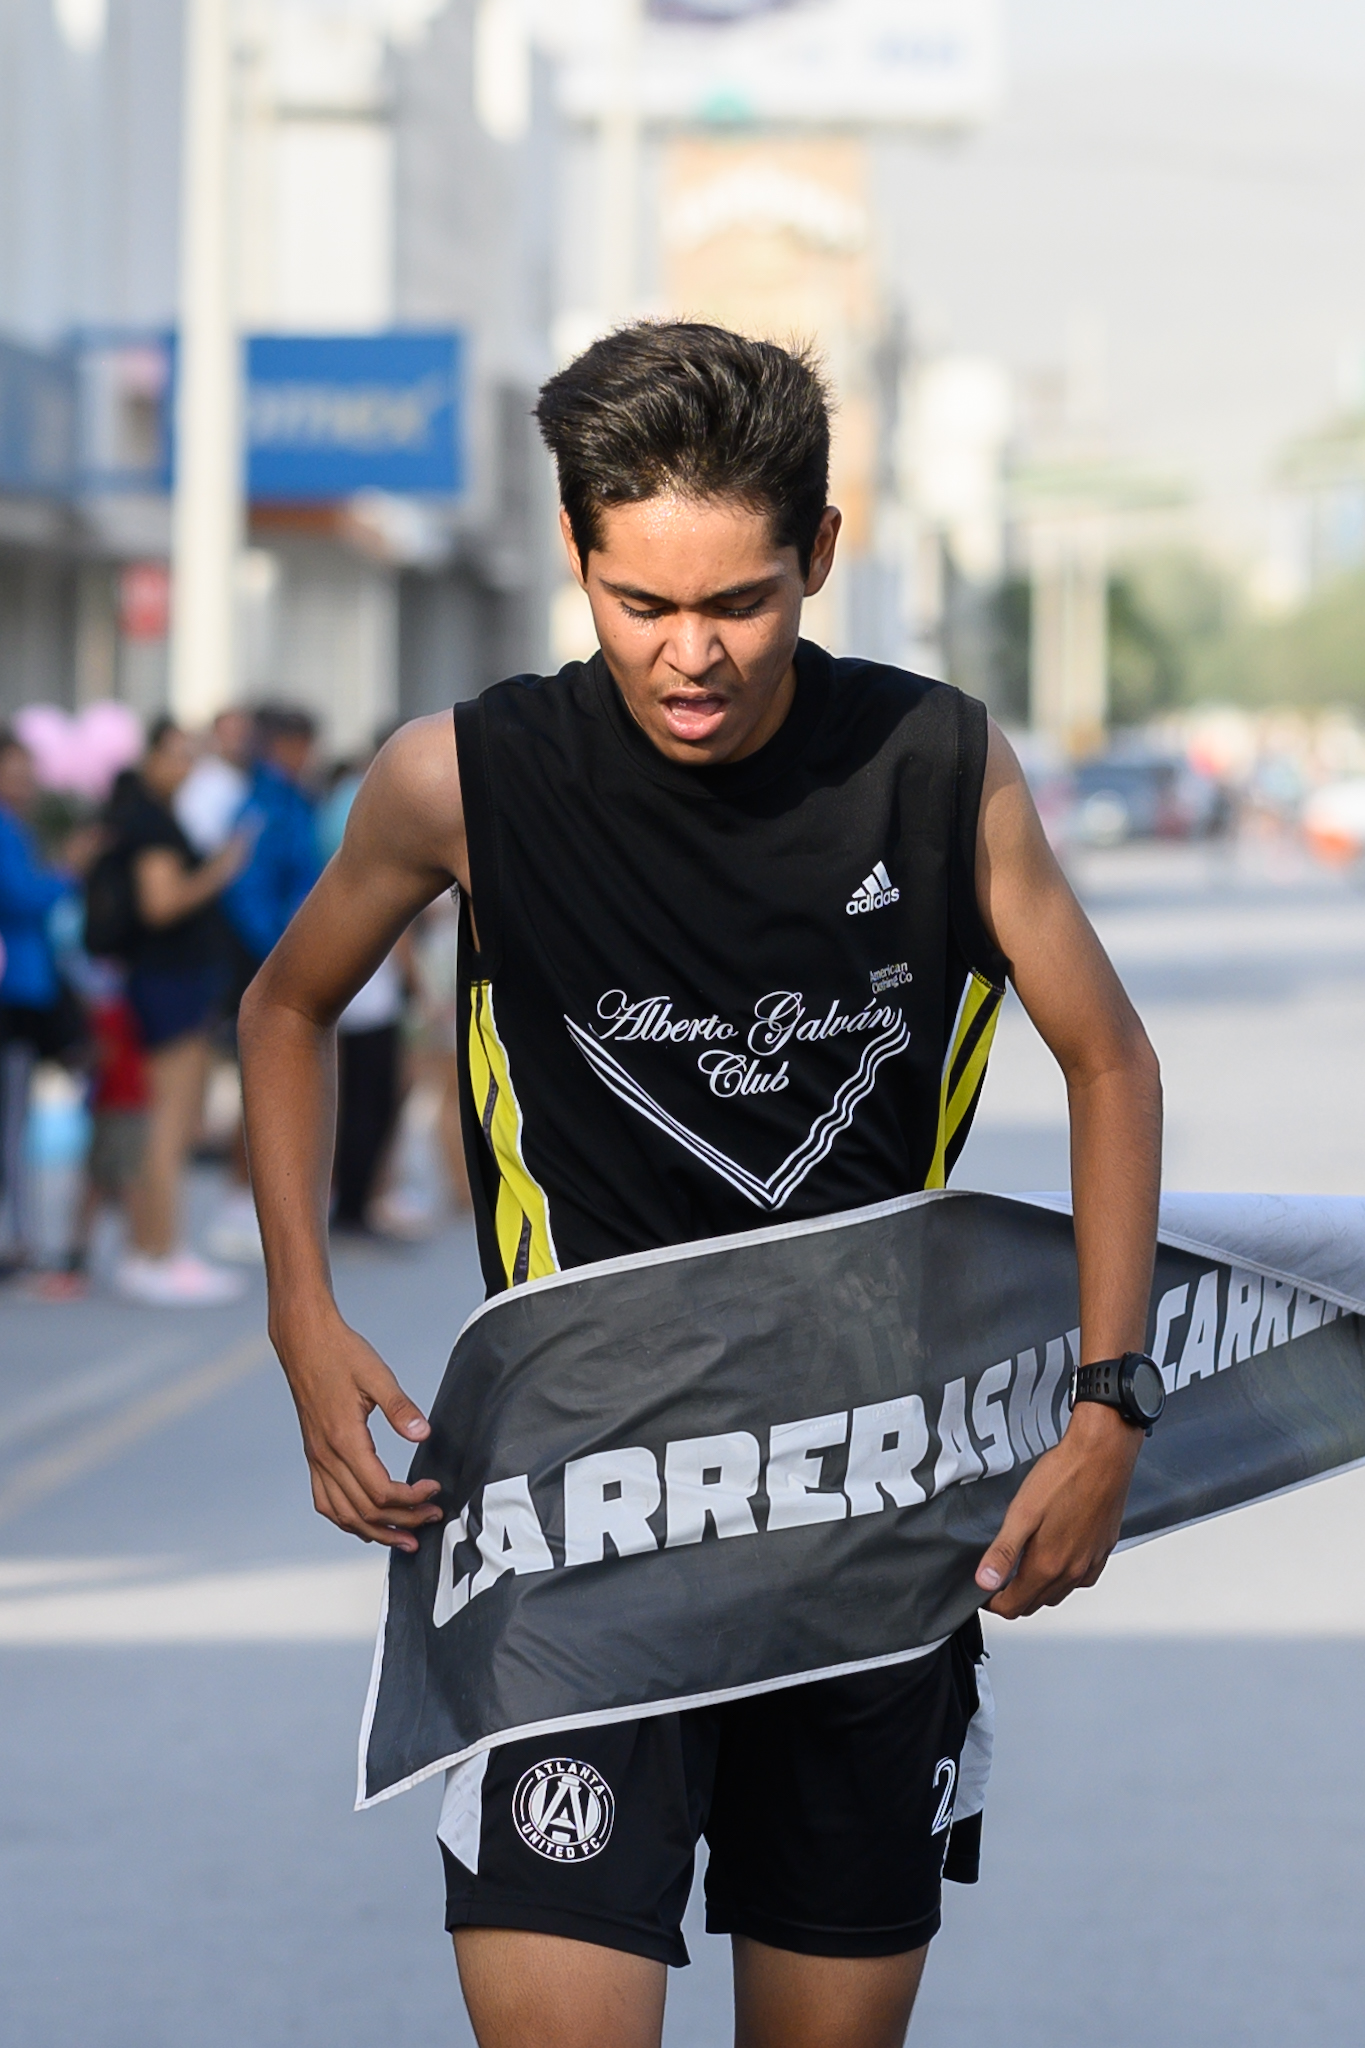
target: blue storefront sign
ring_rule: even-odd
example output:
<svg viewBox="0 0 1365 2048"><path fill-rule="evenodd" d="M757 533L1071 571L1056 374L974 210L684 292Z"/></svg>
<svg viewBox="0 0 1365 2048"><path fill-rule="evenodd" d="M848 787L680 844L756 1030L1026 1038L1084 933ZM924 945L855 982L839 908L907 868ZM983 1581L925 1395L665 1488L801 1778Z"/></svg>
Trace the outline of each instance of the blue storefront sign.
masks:
<svg viewBox="0 0 1365 2048"><path fill-rule="evenodd" d="M463 337L456 332L400 331L368 336L254 336L247 343L246 439L247 493L252 501L303 502L336 499L364 489L449 496L462 490L466 468L464 448Z"/></svg>

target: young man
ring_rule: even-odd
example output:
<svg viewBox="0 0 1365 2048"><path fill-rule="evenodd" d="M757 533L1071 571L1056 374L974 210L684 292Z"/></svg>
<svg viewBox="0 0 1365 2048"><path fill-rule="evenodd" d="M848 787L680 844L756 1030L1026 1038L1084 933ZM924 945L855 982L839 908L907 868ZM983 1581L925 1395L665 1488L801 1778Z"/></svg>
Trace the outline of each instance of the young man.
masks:
<svg viewBox="0 0 1365 2048"><path fill-rule="evenodd" d="M257 979L243 1012L251 1157L270 1272L272 1333L297 1400L318 1510L355 1535L410 1551L441 1505L383 1470L365 1425L376 1406L412 1441L427 1423L331 1299L324 1241L337 1015L417 911L454 880L464 901L462 1060L480 1242L490 1289L621 1253L850 1208L942 1183L965 1136L1006 971L1064 1071L1070 1096L1083 1358L1103 1361L1143 1344L1154 1241L1161 1108L1155 1061L1136 1017L1049 852L1016 762L979 707L945 686L797 644L801 603L829 577L841 518L826 502L829 417L819 377L801 356L704 326L642 324L599 342L544 388L537 414L558 464L567 552L592 606L602 653L551 678L520 678L395 736L357 797L342 849ZM746 2048L888 2048L902 2040L938 1911L944 1836L933 1832L935 1763L958 1752L977 1697L970 1629L919 1661L713 1708L504 1746L483 1777L477 1871L447 1852L447 1916L481 2048L655 2048L698 1834L707 1832L709 1924L733 1937L738 2041ZM1034 1464L977 1576L994 1612L1024 1615L1096 1579L1116 1538L1141 1433L1111 1409L1078 1405L1061 1444ZM611 1787L615 1821L597 1856L556 1862L517 1833L511 1808L522 1775L565 1742Z"/></svg>

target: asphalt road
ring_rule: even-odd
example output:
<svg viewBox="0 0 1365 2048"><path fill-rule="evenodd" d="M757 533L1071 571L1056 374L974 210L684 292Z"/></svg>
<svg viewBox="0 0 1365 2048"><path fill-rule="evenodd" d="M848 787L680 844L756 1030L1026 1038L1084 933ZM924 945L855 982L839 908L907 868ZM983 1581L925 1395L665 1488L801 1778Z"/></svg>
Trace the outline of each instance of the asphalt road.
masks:
<svg viewBox="0 0 1365 2048"><path fill-rule="evenodd" d="M469 2042L442 1920L433 1787L353 1816L356 1731L369 1663L377 1565L312 1515L288 1398L262 1341L258 1290L236 1308L189 1313L134 1309L102 1299L57 1308L0 1296L0 2036L10 2048L415 2048ZM1365 1761L1353 1727L1365 1677L1365 1604L1355 1582L1365 1495L1355 1475L1116 1559L1101 1587L1046 1622L993 1631L1000 1732L980 1887L950 1892L912 2037L926 2048L1235 2048L1358 2043L1365 1978L1358 1923L1365 1864ZM1273 847L1238 859L1170 849L1091 859L1080 878L1099 925L1147 1018L1167 1073L1171 1186L1358 1193L1365 1118L1365 898ZM456 1326L479 1293L469 1233L453 1227L418 1252L344 1254L338 1274L343 1303L420 1400L433 1390ZM1019 1013L1005 1016L985 1106L957 1182L1006 1190L1065 1185L1065 1120L1059 1085ZM695 1965L671 1982L669 2048L716 2048L729 2039L726 1945L690 1930Z"/></svg>

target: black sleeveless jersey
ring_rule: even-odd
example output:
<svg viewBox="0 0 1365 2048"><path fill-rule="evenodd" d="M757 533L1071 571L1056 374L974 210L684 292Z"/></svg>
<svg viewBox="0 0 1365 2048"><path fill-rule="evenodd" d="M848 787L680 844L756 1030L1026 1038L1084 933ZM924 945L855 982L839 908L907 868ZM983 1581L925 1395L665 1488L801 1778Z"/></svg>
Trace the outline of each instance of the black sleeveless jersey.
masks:
<svg viewBox="0 0 1365 2048"><path fill-rule="evenodd" d="M868 662L836 659L802 641L791 712L769 744L735 765L692 770L662 756L631 718L601 655L549 677L515 677L454 710L479 950L462 909L459 1052L467 1150L485 1279L493 1291L584 1262L841 1210L944 1184L974 1114L1001 998L1005 965L983 930L972 877L987 735L984 708L951 687Z"/></svg>

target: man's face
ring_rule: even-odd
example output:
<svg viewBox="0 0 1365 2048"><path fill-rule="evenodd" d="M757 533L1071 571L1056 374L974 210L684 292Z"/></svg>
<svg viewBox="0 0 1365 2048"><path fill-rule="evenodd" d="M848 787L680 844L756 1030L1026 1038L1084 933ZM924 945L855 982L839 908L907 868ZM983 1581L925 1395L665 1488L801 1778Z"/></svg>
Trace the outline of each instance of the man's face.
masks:
<svg viewBox="0 0 1365 2048"><path fill-rule="evenodd" d="M831 507L823 517L808 578L802 578L795 548L774 545L771 517L728 498L661 496L639 503L605 508L600 517L602 543L581 566L565 516L560 518L572 566L587 593L603 653L633 718L662 754L679 763L704 767L740 760L766 743L785 719L794 691L793 659L803 598L824 586L832 561L841 515Z"/></svg>
<svg viewBox="0 0 1365 2048"><path fill-rule="evenodd" d="M26 747L14 743L0 752L0 805L19 817L26 817L33 809L37 796L37 785L32 759Z"/></svg>

